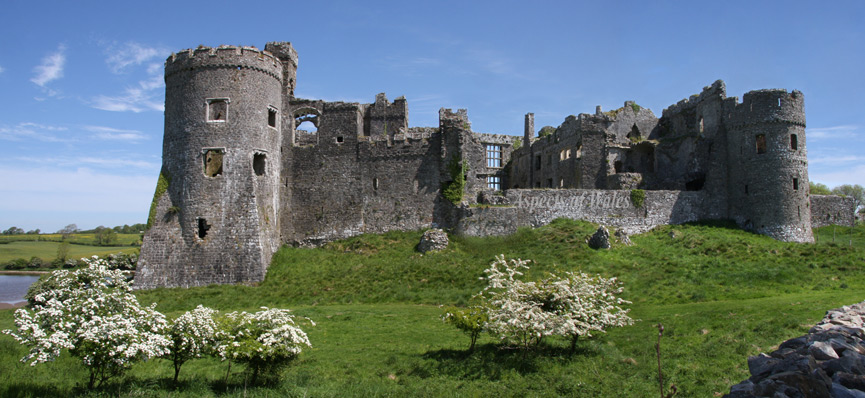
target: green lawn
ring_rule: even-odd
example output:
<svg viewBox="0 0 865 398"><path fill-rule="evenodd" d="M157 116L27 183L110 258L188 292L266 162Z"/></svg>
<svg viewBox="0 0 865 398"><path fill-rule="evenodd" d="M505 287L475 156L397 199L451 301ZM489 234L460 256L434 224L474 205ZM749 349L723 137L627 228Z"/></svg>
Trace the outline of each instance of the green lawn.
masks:
<svg viewBox="0 0 865 398"><path fill-rule="evenodd" d="M16 241L4 244L0 244L0 264L4 264L14 259L23 258L28 260L32 257L39 257L48 263L57 257L58 246L61 244L57 242L41 241ZM95 246L74 244L70 244L69 249L68 258L72 258L76 259L95 255L104 256L113 253L123 252L124 253L132 253L138 250L138 246Z"/></svg>
<svg viewBox="0 0 865 398"><path fill-rule="evenodd" d="M616 246L605 252L585 248L584 239L595 227L587 223L558 221L546 227L499 238L455 238L445 252L421 255L413 251L421 232L361 236L314 249L282 248L276 255L265 281L255 286L216 286L188 289L157 289L137 293L143 303L158 302L158 309L173 316L202 304L224 311L254 310L261 306L292 308L296 314L312 318L318 326L307 329L314 348L304 351L275 385L246 386L242 366L235 365L226 383L226 364L212 359L195 360L184 366L179 387L172 384L172 366L162 359L135 365L125 378L111 382L98 392L83 391L87 374L78 362L66 356L54 363L31 367L16 362L26 351L7 336L0 336L0 396L149 396L169 397L230 396L242 397L305 396L545 396L644 397L657 395L656 323L663 323L666 329L662 343L663 367L667 383L676 383L682 397L711 397L748 377L747 356L770 350L780 342L803 334L831 308L862 301L865 288L865 227L853 230L853 245L831 243L832 230L820 229L820 244L789 244L723 226L668 226L633 238L634 247ZM548 339L542 347L527 354L500 346L493 337L483 336L475 353L467 354L468 337L439 321L440 305L461 304L484 286L478 278L497 253L536 260L529 276L539 276L543 271L576 269L621 278L636 324L579 342L577 355L570 357L564 339ZM12 327L12 311L0 311L0 329Z"/></svg>

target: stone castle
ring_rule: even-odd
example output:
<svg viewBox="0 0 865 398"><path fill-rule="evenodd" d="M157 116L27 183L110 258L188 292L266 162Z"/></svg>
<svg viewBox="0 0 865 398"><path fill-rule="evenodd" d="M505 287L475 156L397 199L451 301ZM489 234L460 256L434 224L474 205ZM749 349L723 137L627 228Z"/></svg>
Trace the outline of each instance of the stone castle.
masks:
<svg viewBox="0 0 865 398"><path fill-rule="evenodd" d="M731 219L744 228L784 241L813 242L811 226L852 222L852 200L829 196L810 196L806 152L804 100L801 91L759 90L728 98L722 80L664 110L661 117L629 100L618 110L568 116L558 128L544 127L536 138L532 113L526 115L523 137L473 132L465 110L440 110L438 127L409 127L407 99L400 97L391 102L381 93L371 105L295 98L297 55L289 42L270 42L263 51L252 47L200 47L173 54L165 62L166 97L162 176L167 189L157 192L151 226L144 237L135 284L139 288L262 281L274 252L283 244L312 245L359 234L441 227L456 233L481 236L507 234L522 226L540 226L560 217L586 220L637 232L661 225L711 219Z"/></svg>

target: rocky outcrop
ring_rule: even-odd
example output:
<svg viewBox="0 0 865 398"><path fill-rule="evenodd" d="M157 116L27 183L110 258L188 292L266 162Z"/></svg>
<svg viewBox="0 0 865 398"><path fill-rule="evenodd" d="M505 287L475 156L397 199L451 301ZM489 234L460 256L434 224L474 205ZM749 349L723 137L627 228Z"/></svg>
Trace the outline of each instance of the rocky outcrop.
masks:
<svg viewBox="0 0 865 398"><path fill-rule="evenodd" d="M587 242L589 246L594 249L608 249L611 247L610 242L610 235L608 230L604 226L600 226L596 232L589 238Z"/></svg>
<svg viewBox="0 0 865 398"><path fill-rule="evenodd" d="M449 241L447 234L441 229L432 229L425 231L416 249L422 253L433 251L443 250L447 248Z"/></svg>
<svg viewBox="0 0 865 398"><path fill-rule="evenodd" d="M828 311L823 320L812 328L809 334L783 342L777 350L768 355L764 353L748 359L748 366L751 374L750 378L732 387L730 393L724 396L731 398L773 397L778 398L791 397L828 397L837 398L844 397L865 398L865 314L865 302Z"/></svg>

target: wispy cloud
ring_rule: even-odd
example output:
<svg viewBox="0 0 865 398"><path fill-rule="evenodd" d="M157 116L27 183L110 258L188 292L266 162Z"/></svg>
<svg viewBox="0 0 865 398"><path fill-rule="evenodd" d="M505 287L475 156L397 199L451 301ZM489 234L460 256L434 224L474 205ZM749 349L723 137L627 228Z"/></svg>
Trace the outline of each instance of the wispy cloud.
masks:
<svg viewBox="0 0 865 398"><path fill-rule="evenodd" d="M829 141L841 139L860 138L865 138L856 133L860 126L852 125L839 125L841 126L819 127L806 128L806 135L809 140L820 141Z"/></svg>
<svg viewBox="0 0 865 398"><path fill-rule="evenodd" d="M100 166L100 168L110 168L111 171L116 172L121 169L126 169L131 168L145 170L158 170L161 164L156 161L138 160L126 157L108 157L86 156L71 156L67 157L61 156L57 157L47 156L43 157L23 156L13 158L18 164L49 164L67 169L80 169L86 166Z"/></svg>
<svg viewBox="0 0 865 398"><path fill-rule="evenodd" d="M147 46L134 42L128 42L121 44L111 44L106 50L109 54L106 60L110 70L116 74L125 73L131 67L143 64L156 57L161 57L171 52L161 48Z"/></svg>
<svg viewBox="0 0 865 398"><path fill-rule="evenodd" d="M83 128L88 131L94 133L91 138L106 140L125 141L133 141L131 142L146 140L148 137L140 131L134 130L126 130L100 126L84 126Z"/></svg>
<svg viewBox="0 0 865 398"><path fill-rule="evenodd" d="M46 88L45 85L50 82L63 77L63 72L66 58L65 55L66 47L62 43L58 48L57 51L43 58L42 63L34 68L35 76L30 80L34 83L41 87Z"/></svg>
<svg viewBox="0 0 865 398"><path fill-rule="evenodd" d="M152 63L147 66L146 72L148 77L138 81L136 85L131 87L127 87L121 95L100 95L94 98L91 102L91 106L97 109L119 112L133 112L138 113L146 111L164 111L164 100L161 94L161 88L165 86L162 74L162 65L158 63ZM124 64L123 68L130 65L137 64L127 59L128 63Z"/></svg>
<svg viewBox="0 0 865 398"><path fill-rule="evenodd" d="M813 170L809 169L809 180L825 184L830 187L834 187L844 184L857 184L865 186L865 164L859 164L848 167L840 168L832 168L832 170Z"/></svg>
<svg viewBox="0 0 865 398"><path fill-rule="evenodd" d="M832 166L848 164L855 163L865 163L865 156L847 155L845 156L817 157L809 157L809 164L816 165L822 165Z"/></svg>
<svg viewBox="0 0 865 398"><path fill-rule="evenodd" d="M0 73L3 73L5 70L1 65L0 68Z"/></svg>
<svg viewBox="0 0 865 398"><path fill-rule="evenodd" d="M36 140L44 142L69 142L74 140L60 136L55 133L69 130L65 127L45 125L36 123L24 122L11 127L4 126L0 126L0 140L15 141Z"/></svg>

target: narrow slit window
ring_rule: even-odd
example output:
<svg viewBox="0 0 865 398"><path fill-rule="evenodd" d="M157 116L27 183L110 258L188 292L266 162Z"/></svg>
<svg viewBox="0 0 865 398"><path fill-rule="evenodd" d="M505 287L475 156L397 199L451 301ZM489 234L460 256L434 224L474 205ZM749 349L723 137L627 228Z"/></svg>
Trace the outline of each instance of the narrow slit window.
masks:
<svg viewBox="0 0 865 398"><path fill-rule="evenodd" d="M763 154L767 152L766 138L764 134L758 134L760 135L756 135L756 153L759 154Z"/></svg>
<svg viewBox="0 0 865 398"><path fill-rule="evenodd" d="M798 142L797 135L795 134L791 134L790 138L790 142L791 150L793 150L794 151L798 149Z"/></svg>
<svg viewBox="0 0 865 398"><path fill-rule="evenodd" d="M268 126L276 128L277 126L277 112L275 108L269 107L268 110Z"/></svg>
<svg viewBox="0 0 865 398"><path fill-rule="evenodd" d="M208 177L216 177L222 175L223 171L223 163L224 151L221 149L210 149L205 151L203 158L204 175Z"/></svg>
<svg viewBox="0 0 865 398"><path fill-rule="evenodd" d="M266 155L262 153L255 153L253 159L253 168L255 175L260 176L265 175L266 167Z"/></svg>
<svg viewBox="0 0 865 398"><path fill-rule="evenodd" d="M227 120L228 100L223 98L221 99L207 99L207 121L212 122L223 122Z"/></svg>
<svg viewBox="0 0 865 398"><path fill-rule="evenodd" d="M538 154L536 157L536 170L540 170L541 168L542 163L540 154L539 156Z"/></svg>
<svg viewBox="0 0 865 398"><path fill-rule="evenodd" d="M799 183L798 178L794 178L792 179L793 185L793 190L798 190L799 188Z"/></svg>
<svg viewBox="0 0 865 398"><path fill-rule="evenodd" d="M374 190L378 190L379 186L379 179L377 178L373 178L373 186Z"/></svg>

